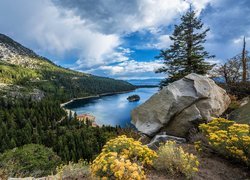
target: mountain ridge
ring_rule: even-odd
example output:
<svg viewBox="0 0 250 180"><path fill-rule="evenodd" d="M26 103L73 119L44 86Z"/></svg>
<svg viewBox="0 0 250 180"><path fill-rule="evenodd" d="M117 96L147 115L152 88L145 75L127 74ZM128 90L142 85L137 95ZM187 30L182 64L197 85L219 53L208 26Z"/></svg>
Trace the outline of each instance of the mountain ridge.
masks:
<svg viewBox="0 0 250 180"><path fill-rule="evenodd" d="M48 59L38 55L33 51L5 35L0 34L0 83L14 86L13 90L18 86L22 87L26 92L34 92L34 89L38 89L42 91L47 95L59 98L65 100L71 98L82 97L90 95L95 95L105 93L109 93L122 91L126 91L136 89L133 85L127 82L121 80L117 80L109 78L96 76L72 70L58 66ZM2 86L0 86L0 93L3 92L3 88L1 89ZM5 90L5 94L6 94L8 90Z"/></svg>

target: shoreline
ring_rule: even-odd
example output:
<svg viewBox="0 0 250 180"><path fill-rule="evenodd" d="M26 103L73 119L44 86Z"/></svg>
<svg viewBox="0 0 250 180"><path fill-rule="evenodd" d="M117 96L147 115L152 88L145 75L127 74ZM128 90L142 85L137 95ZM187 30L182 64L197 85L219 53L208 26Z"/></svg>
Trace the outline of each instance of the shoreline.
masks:
<svg viewBox="0 0 250 180"><path fill-rule="evenodd" d="M74 101L87 99L96 98L100 98L106 96L112 95L121 94L132 92L136 90L136 89L145 88L153 88L151 87L136 87L135 89L126 91L115 92L101 93L103 94L93 95L81 97L70 99L70 100L60 104L60 106L66 113L69 118L70 112L72 113L72 117L75 113L78 115L76 116L81 115L76 113L76 112L70 109L65 107L67 105L74 102ZM95 121L93 122L97 124L95 125L102 126L100 125Z"/></svg>
<svg viewBox="0 0 250 180"><path fill-rule="evenodd" d="M66 105L71 103L77 100L80 100L93 98L97 98L110 95L121 94L131 92L137 89L137 88L133 90L124 91L116 92L104 93L96 95L85 96L85 97L74 98L66 102L60 104L60 107L67 111L67 110L70 111L75 112L69 109L65 108Z"/></svg>

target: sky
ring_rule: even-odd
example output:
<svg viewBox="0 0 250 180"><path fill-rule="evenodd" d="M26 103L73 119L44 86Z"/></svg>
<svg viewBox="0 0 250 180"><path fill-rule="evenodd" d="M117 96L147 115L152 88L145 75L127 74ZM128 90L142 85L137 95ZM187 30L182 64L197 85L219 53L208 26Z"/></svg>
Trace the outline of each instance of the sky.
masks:
<svg viewBox="0 0 250 180"><path fill-rule="evenodd" d="M0 33L7 35L34 51L40 55L48 58L57 64L72 69L97 75L111 77L120 79L157 78L162 78L165 74L155 74L154 71L162 66L162 61L154 58L159 54L160 50L168 48L171 43L169 36L172 34L174 25L180 23L180 17L188 10L190 2L198 16L202 19L204 26L210 28L205 45L206 50L217 57L208 61L214 63L222 63L231 57L241 52L243 35L246 37L247 49L250 47L250 0L0 0Z"/></svg>

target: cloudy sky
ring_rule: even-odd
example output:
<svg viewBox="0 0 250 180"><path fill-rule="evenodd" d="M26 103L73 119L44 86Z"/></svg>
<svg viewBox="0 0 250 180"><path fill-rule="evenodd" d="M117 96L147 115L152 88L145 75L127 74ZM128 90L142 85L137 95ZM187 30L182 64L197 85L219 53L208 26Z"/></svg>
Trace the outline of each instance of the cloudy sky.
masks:
<svg viewBox="0 0 250 180"><path fill-rule="evenodd" d="M174 24L178 24L180 16L189 8L189 3L192 3L194 8L202 19L206 27L210 27L211 31L209 32L205 46L210 53L216 55L214 62L222 62L240 52L242 47L242 37L246 35L247 46L250 47L250 0L139 0L0 0L0 32L9 36L15 40L32 49L37 53L50 59L61 66L98 75L106 76L125 79L138 78L150 78L161 77L164 75L155 74L154 70L160 67L162 62L153 58L159 54L160 49L168 48L171 43L168 36L172 33Z"/></svg>

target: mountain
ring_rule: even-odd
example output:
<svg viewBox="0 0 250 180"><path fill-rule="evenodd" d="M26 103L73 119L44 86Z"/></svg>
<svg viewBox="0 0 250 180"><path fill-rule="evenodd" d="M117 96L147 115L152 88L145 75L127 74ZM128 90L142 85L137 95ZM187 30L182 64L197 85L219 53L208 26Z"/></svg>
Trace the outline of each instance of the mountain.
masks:
<svg viewBox="0 0 250 180"><path fill-rule="evenodd" d="M159 79L151 78L149 79L133 79L125 80L128 82L136 86L159 86L160 83L162 79Z"/></svg>
<svg viewBox="0 0 250 180"><path fill-rule="evenodd" d="M33 67L29 65L36 64L36 61L32 62L29 60L33 59L35 60L40 58L31 50L27 48L16 42L7 36L0 34L0 59L3 61L13 64L24 66Z"/></svg>
<svg viewBox="0 0 250 180"><path fill-rule="evenodd" d="M75 71L58 66L51 61L43 57L36 54L36 53L5 35L0 34L0 94L2 95L15 97L24 96L30 96L39 99L45 96L50 96L62 100L66 100L72 98L105 93L111 93L132 90L135 88L132 84L124 81L101 77Z"/></svg>

